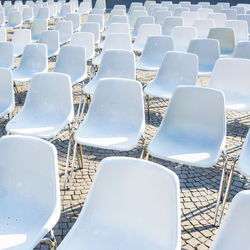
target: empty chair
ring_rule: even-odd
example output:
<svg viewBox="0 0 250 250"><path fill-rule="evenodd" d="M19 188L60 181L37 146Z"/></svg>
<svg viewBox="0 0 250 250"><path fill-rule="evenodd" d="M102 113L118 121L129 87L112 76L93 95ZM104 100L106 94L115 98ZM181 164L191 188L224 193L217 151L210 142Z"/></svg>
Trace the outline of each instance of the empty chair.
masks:
<svg viewBox="0 0 250 250"><path fill-rule="evenodd" d="M247 22L248 26L248 34L250 34L250 14L247 14L243 15L238 15L237 18L239 20L245 20Z"/></svg>
<svg viewBox="0 0 250 250"><path fill-rule="evenodd" d="M179 26L183 26L183 18L181 17L167 17L164 22L162 26L162 31L163 35L171 35L172 31L175 28L173 27Z"/></svg>
<svg viewBox="0 0 250 250"><path fill-rule="evenodd" d="M237 18L237 11L232 9L225 9L221 10L221 12L222 13L226 14L227 20L236 20Z"/></svg>
<svg viewBox="0 0 250 250"><path fill-rule="evenodd" d="M40 38L40 36L43 31L47 31L48 29L48 21L45 19L36 19L32 22L31 26L31 30L32 38L33 41L38 41Z"/></svg>
<svg viewBox="0 0 250 250"><path fill-rule="evenodd" d="M85 54L86 60L88 60L92 59L95 55L94 37L93 33L89 32L78 32L73 34L71 39L70 44L71 45L81 46L85 48Z"/></svg>
<svg viewBox="0 0 250 250"><path fill-rule="evenodd" d="M248 59L236 58L223 58L218 60L217 60L208 85L212 88L218 89L224 92L225 98L226 109L230 110L239 111L250 111L250 93L249 88L250 71L249 73L250 62Z"/></svg>
<svg viewBox="0 0 250 250"><path fill-rule="evenodd" d="M107 10L106 9L106 0L97 0L95 4L94 8L99 9Z"/></svg>
<svg viewBox="0 0 250 250"><path fill-rule="evenodd" d="M12 69L14 65L14 47L13 43L9 42L0 42L0 68L8 68Z"/></svg>
<svg viewBox="0 0 250 250"><path fill-rule="evenodd" d="M0 118L4 117L5 115L9 114L14 110L15 106L14 91L13 86L12 75L12 71L9 69L0 68Z"/></svg>
<svg viewBox="0 0 250 250"><path fill-rule="evenodd" d="M113 10L118 10L116 9L123 10L126 14L126 5L121 5L117 4L113 6Z"/></svg>
<svg viewBox="0 0 250 250"><path fill-rule="evenodd" d="M197 37L200 38L207 38L210 30L212 28L214 28L215 24L214 26L214 21L210 19L196 19L193 24L194 28L195 27L197 31Z"/></svg>
<svg viewBox="0 0 250 250"><path fill-rule="evenodd" d="M199 5L195 4L191 4L189 7L190 11L193 12L197 12L201 7Z"/></svg>
<svg viewBox="0 0 250 250"><path fill-rule="evenodd" d="M0 219L0 244L3 249L34 249L37 245L47 233L52 232L52 229L58 221L60 216L60 194L58 172L58 167L57 152L55 146L50 143L40 139L24 136L5 136L0 139L0 157L4 163L0 167L1 174L0 179L0 192L6 194L1 196ZM51 236L54 234L50 233L50 242L52 246L56 246L55 238Z"/></svg>
<svg viewBox="0 0 250 250"><path fill-rule="evenodd" d="M154 16L155 18L155 23L157 24L161 24L161 26L164 22L166 18L167 17L172 16L172 15L171 11L165 10L159 10L159 12L158 10Z"/></svg>
<svg viewBox="0 0 250 250"><path fill-rule="evenodd" d="M153 35L160 36L162 35L162 32L161 25L157 24L142 24L139 29L135 42L133 44L133 50L136 51L142 51L144 47L148 37Z"/></svg>
<svg viewBox="0 0 250 250"><path fill-rule="evenodd" d="M38 73L33 76L25 101L24 105L20 112L11 119L6 126L6 131L12 134L19 134L33 136L46 139L50 139L54 137L72 121L74 115L72 95L70 77L65 74L54 72L48 73Z"/></svg>
<svg viewBox="0 0 250 250"><path fill-rule="evenodd" d="M54 18L59 19L65 18L67 14L72 13L72 7L69 3L65 3L67 4L64 4L61 6L60 13Z"/></svg>
<svg viewBox="0 0 250 250"><path fill-rule="evenodd" d="M172 1L161 1L161 6L164 7L169 7L172 3Z"/></svg>
<svg viewBox="0 0 250 250"><path fill-rule="evenodd" d="M108 50L103 52L103 57L98 71L96 75L88 84L83 87L83 93L91 95L93 95L100 79L105 78L122 78L136 80L135 56L133 52L122 50Z"/></svg>
<svg viewBox="0 0 250 250"><path fill-rule="evenodd" d="M91 10L90 14L99 14L104 15L105 14L105 10L99 9L95 9L95 8Z"/></svg>
<svg viewBox="0 0 250 250"><path fill-rule="evenodd" d="M134 26L134 28L131 34L132 38L136 38L139 29L142 24L154 24L155 22L155 18L151 16L139 16L136 20L136 22Z"/></svg>
<svg viewBox="0 0 250 250"><path fill-rule="evenodd" d="M172 16L181 16L183 12L187 12L191 10L187 7L179 7L174 11L174 15Z"/></svg>
<svg viewBox="0 0 250 250"><path fill-rule="evenodd" d="M243 249L247 249L249 245L249 234L248 236L250 219L249 217L250 201L250 190L245 190L236 194L231 203L228 211L223 221L216 234L210 249L213 250L226 250Z"/></svg>
<svg viewBox="0 0 250 250"><path fill-rule="evenodd" d="M156 9L161 9L162 8L160 4L152 4L148 7L147 12L149 16L153 16L153 12L154 13Z"/></svg>
<svg viewBox="0 0 250 250"><path fill-rule="evenodd" d="M18 29L20 30L15 30L13 35L12 42L14 46L14 56L16 57L22 55L24 48L27 44L31 44L31 33L30 29Z"/></svg>
<svg viewBox="0 0 250 250"><path fill-rule="evenodd" d="M24 8L22 12L22 19L25 23L25 21L28 22L26 21L30 22L33 21L34 17L34 8L32 7L27 7L29 8Z"/></svg>
<svg viewBox="0 0 250 250"><path fill-rule="evenodd" d="M181 51L187 51L190 41L194 39L197 39L197 32L195 27L177 26L172 30L172 33L171 33L174 40L174 50Z"/></svg>
<svg viewBox="0 0 250 250"><path fill-rule="evenodd" d="M83 23L81 27L81 32L91 32L94 36L94 40L95 44L98 44L100 41L100 27L99 23L91 22L85 22L87 23Z"/></svg>
<svg viewBox="0 0 250 250"><path fill-rule="evenodd" d="M244 41L248 41L248 25L246 21L242 20L227 20L225 23L225 27L232 28L234 32L235 38L236 45L239 42Z"/></svg>
<svg viewBox="0 0 250 250"><path fill-rule="evenodd" d="M104 28L104 16L99 14L89 14L88 17L87 22L95 22L99 23L100 27L100 32L103 32Z"/></svg>
<svg viewBox="0 0 250 250"><path fill-rule="evenodd" d="M56 62L55 67L53 71L55 72L59 72L67 74L70 76L72 86L79 83L85 79L87 75L87 66L85 56L85 48L81 46L74 46L68 45L66 46L62 46L60 49Z"/></svg>
<svg viewBox="0 0 250 250"><path fill-rule="evenodd" d="M194 21L197 19L198 19L198 12L194 12L186 11L182 13L181 16L183 19L183 26L193 26Z"/></svg>
<svg viewBox="0 0 250 250"><path fill-rule="evenodd" d="M39 8L37 16L38 19L44 19L48 20L50 17L49 8L47 7L42 7L40 8Z"/></svg>
<svg viewBox="0 0 250 250"><path fill-rule="evenodd" d="M21 26L23 21L22 20L22 16L21 12L17 11L14 11L8 14L8 21L5 27L8 28L16 28Z"/></svg>
<svg viewBox="0 0 250 250"><path fill-rule="evenodd" d="M0 11L0 27L5 25L5 16L4 11Z"/></svg>
<svg viewBox="0 0 250 250"><path fill-rule="evenodd" d="M187 1L181 1L178 3L182 6L180 7L190 7L191 6L191 2Z"/></svg>
<svg viewBox="0 0 250 250"><path fill-rule="evenodd" d="M141 56L137 62L136 64L136 68L142 70L158 70L160 67L166 52L171 51L174 49L174 44L173 39L172 37L162 36L149 36L147 40Z"/></svg>
<svg viewBox="0 0 250 250"><path fill-rule="evenodd" d="M209 8L210 4L210 2L198 2L198 5L202 7L200 8Z"/></svg>
<svg viewBox="0 0 250 250"><path fill-rule="evenodd" d="M80 27L80 15L76 13L70 13L66 15L65 20L67 20L72 21L73 25L73 32L79 31Z"/></svg>
<svg viewBox="0 0 250 250"><path fill-rule="evenodd" d="M92 186L82 211L75 224L59 246L59 250L67 250L71 249L80 250L82 245L86 245L91 249L117 249L125 247L131 250L140 249L159 249L159 245L166 249L176 249L180 248L180 220L179 181L175 173L168 169L157 164L137 159L124 157L110 157L103 160L99 166ZM149 180L155 185L146 185ZM148 204L147 195L150 195L150 204ZM98 233L93 238L93 233L98 229ZM150 218L150 227L147 227L148 223L148 218ZM126 184L130 182L129 188ZM97 220L95 214L99 215ZM100 227L100 220L103 225ZM109 177L112 173L112 178Z"/></svg>
<svg viewBox="0 0 250 250"><path fill-rule="evenodd" d="M221 10L224 8L220 5L210 5L209 8L211 8L213 11L213 13L221 13Z"/></svg>
<svg viewBox="0 0 250 250"><path fill-rule="evenodd" d="M125 15L115 15L114 17L113 15L110 21L110 25L113 23L124 23L128 24L128 17Z"/></svg>
<svg viewBox="0 0 250 250"><path fill-rule="evenodd" d="M217 60L220 56L220 51L219 44L218 40L212 39L198 39L194 40L191 40L187 51L190 53L196 54L198 57L199 65L198 72L199 70L199 75L204 76L210 76L213 70L215 64Z"/></svg>
<svg viewBox="0 0 250 250"><path fill-rule="evenodd" d="M167 52L165 55L160 68L156 76L144 89L145 94L149 97L152 96L159 97L165 99L170 99L172 96L175 90L178 85L196 85L198 80L198 58L196 55L184 52L178 52L174 51L172 52Z"/></svg>
<svg viewBox="0 0 250 250"><path fill-rule="evenodd" d="M55 30L59 31L59 36L60 44L63 44L69 41L70 41L71 38L73 33L73 25L72 21L61 21L57 23L56 26Z"/></svg>
<svg viewBox="0 0 250 250"><path fill-rule="evenodd" d="M237 43L234 51L233 56L235 58L241 58L250 59L250 41L244 41L246 42L241 42Z"/></svg>
<svg viewBox="0 0 250 250"><path fill-rule="evenodd" d="M237 11L237 15L244 14L245 14L245 8L242 6L233 6L230 8Z"/></svg>
<svg viewBox="0 0 250 250"><path fill-rule="evenodd" d="M0 42L5 42L7 39L7 35L6 28L0 28Z"/></svg>
<svg viewBox="0 0 250 250"><path fill-rule="evenodd" d="M90 13L91 7L89 2L87 2L83 1L82 3L81 1L79 8L78 7L77 13L81 15L88 14Z"/></svg>
<svg viewBox="0 0 250 250"><path fill-rule="evenodd" d="M131 30L132 29L134 28L137 18L143 16L148 16L147 11L143 10L136 10L135 12L134 10L129 19L129 21Z"/></svg>
<svg viewBox="0 0 250 250"><path fill-rule="evenodd" d="M54 56L58 54L60 47L59 35L59 31L53 30L46 30L48 31L43 31L40 36L39 43L45 44L47 45L47 49L48 57Z"/></svg>
<svg viewBox="0 0 250 250"><path fill-rule="evenodd" d="M108 29L101 34L104 36L105 36L109 34L116 33L121 33L130 34L130 28L128 23L111 23L109 27L110 28L106 28ZM100 43L99 47L102 47L101 44L104 44L105 40Z"/></svg>
<svg viewBox="0 0 250 250"><path fill-rule="evenodd" d="M230 3L222 2L217 2L217 5L222 7L222 9L229 9L230 7Z"/></svg>
<svg viewBox="0 0 250 250"><path fill-rule="evenodd" d="M197 11L200 19L207 19L210 13L211 15L213 12L213 10L209 8L202 8Z"/></svg>
<svg viewBox="0 0 250 250"><path fill-rule="evenodd" d="M210 19L214 20L215 26L216 27L224 27L226 20L226 14L222 13L211 13L213 14L209 14L207 18Z"/></svg>
<svg viewBox="0 0 250 250"><path fill-rule="evenodd" d="M235 46L235 41L234 32L232 28L211 28L209 34L208 33L208 38L218 40L220 45L220 52L222 56L231 56L234 50Z"/></svg>
<svg viewBox="0 0 250 250"><path fill-rule="evenodd" d="M144 8L145 6L147 10L151 4L156 4L156 1L146 0L144 3Z"/></svg>
<svg viewBox="0 0 250 250"><path fill-rule="evenodd" d="M105 25L105 26L109 26L111 22L112 17L115 16L125 16L126 12L124 10L116 9L117 10L112 10L110 13L109 17Z"/></svg>

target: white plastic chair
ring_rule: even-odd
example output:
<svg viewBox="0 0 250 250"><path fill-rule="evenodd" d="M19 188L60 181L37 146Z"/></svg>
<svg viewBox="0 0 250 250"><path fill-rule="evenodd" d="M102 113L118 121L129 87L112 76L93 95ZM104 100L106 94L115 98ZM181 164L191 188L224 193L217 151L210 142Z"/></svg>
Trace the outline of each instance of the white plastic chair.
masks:
<svg viewBox="0 0 250 250"><path fill-rule="evenodd" d="M164 22L162 26L162 31L163 35L171 35L172 31L175 28L173 27L179 26L183 26L183 18L181 17L167 17Z"/></svg>
<svg viewBox="0 0 250 250"><path fill-rule="evenodd" d="M42 240L48 242L51 247L55 247L56 243L52 229L58 221L60 216L60 196L57 153L55 146L41 139L23 136L5 136L0 139L0 157L4 163L0 167L1 174L0 179L0 192L6 194L1 197L0 218L0 244L3 249L33 249ZM43 237L50 232L50 239L43 240Z"/></svg>
<svg viewBox="0 0 250 250"><path fill-rule="evenodd" d="M102 33L102 35L106 35L105 36L109 34L116 33L121 33L130 34L130 28L128 23L111 23L108 29ZM104 41L106 40L102 41L102 43L106 42ZM101 44L98 46L101 47Z"/></svg>
<svg viewBox="0 0 250 250"><path fill-rule="evenodd" d="M13 43L9 42L0 42L0 68L8 68L12 69L14 65L14 47Z"/></svg>
<svg viewBox="0 0 250 250"><path fill-rule="evenodd" d="M130 28L133 29L136 23L137 18L143 16L148 16L147 11L143 10L135 10L134 12L133 10L133 14L132 12L129 18Z"/></svg>
<svg viewBox="0 0 250 250"><path fill-rule="evenodd" d="M181 51L187 51L190 41L194 39L197 39L197 31L195 27L177 26L175 27L174 27L171 34L173 38L174 42L174 50Z"/></svg>
<svg viewBox="0 0 250 250"><path fill-rule="evenodd" d="M144 6L148 11L148 8L151 6L149 5L156 4L156 2L157 1L147 0L144 2Z"/></svg>
<svg viewBox="0 0 250 250"><path fill-rule="evenodd" d="M224 2L217 2L217 5L222 7L222 9L229 9L230 7L230 3Z"/></svg>
<svg viewBox="0 0 250 250"><path fill-rule="evenodd" d="M69 3L65 3L67 4L64 4L61 6L60 13L54 18L59 19L65 18L67 14L72 13L72 7Z"/></svg>
<svg viewBox="0 0 250 250"><path fill-rule="evenodd" d="M99 69L96 75L88 84L83 87L83 93L91 95L94 95L95 91L96 88L100 79L107 78L116 78L136 80L136 75L135 56L133 52L122 50L108 50L103 52L103 57L99 67Z"/></svg>
<svg viewBox="0 0 250 250"><path fill-rule="evenodd" d="M247 14L243 15L238 15L237 18L239 20L245 20L247 22L248 26L248 34L250 34L250 14Z"/></svg>
<svg viewBox="0 0 250 250"><path fill-rule="evenodd" d="M211 8L213 11L213 13L221 13L221 10L224 8L220 5L216 5L212 4L208 7Z"/></svg>
<svg viewBox="0 0 250 250"><path fill-rule="evenodd" d="M250 59L250 41L244 41L246 42L241 42L237 43L237 44L234 51L233 56L235 58L241 58Z"/></svg>
<svg viewBox="0 0 250 250"><path fill-rule="evenodd" d="M213 10L209 8L202 8L197 11L200 19L207 19L210 13L211 15L213 12Z"/></svg>
<svg viewBox="0 0 250 250"><path fill-rule="evenodd" d="M81 3L78 9L77 13L81 15L88 14L90 13L91 7L89 3L90 2L83 2L85 1L81 2Z"/></svg>
<svg viewBox="0 0 250 250"><path fill-rule="evenodd" d="M25 21L28 22L26 21L30 22L33 21L34 17L34 11L33 7L28 7L30 8L24 8L24 10L22 12L22 18L25 23Z"/></svg>
<svg viewBox="0 0 250 250"><path fill-rule="evenodd" d="M231 10L232 9L237 11L237 15L244 14L245 14L245 8L242 6L231 6Z"/></svg>
<svg viewBox="0 0 250 250"><path fill-rule="evenodd" d="M114 16L118 16L116 15L120 16L124 16L126 15L126 11L119 9L117 9L113 10L115 9L111 10L110 15L109 13L109 17L105 25L106 27L110 25L112 17Z"/></svg>
<svg viewBox="0 0 250 250"><path fill-rule="evenodd" d="M99 14L89 14L88 17L87 22L95 22L99 23L100 27L100 32L103 32L104 28L104 16Z"/></svg>
<svg viewBox="0 0 250 250"><path fill-rule="evenodd" d="M193 24L193 25L197 30L197 38L207 38L210 31L210 29L215 27L214 21L210 19L196 19Z"/></svg>
<svg viewBox="0 0 250 250"><path fill-rule="evenodd" d="M24 105L20 112L11 119L6 126L6 131L12 134L17 134L33 136L45 139L50 139L54 137L72 121L74 114L71 85L70 78L67 74L54 72L48 73L38 73L33 76L25 101Z"/></svg>
<svg viewBox="0 0 250 250"><path fill-rule="evenodd" d="M0 27L5 25L5 16L4 11L0 11Z"/></svg>
<svg viewBox="0 0 250 250"><path fill-rule="evenodd" d="M144 89L145 94L149 96L153 96L169 100L172 96L174 91L178 85L196 85L198 81L198 58L196 55L184 52L178 52L175 51L171 52L167 52L163 60L160 68L156 76ZM149 101L148 103L148 109L149 107Z"/></svg>
<svg viewBox="0 0 250 250"><path fill-rule="evenodd" d="M126 14L126 5L125 4L123 5L119 4L115 4L113 7L113 11L114 10L120 9L125 11Z"/></svg>
<svg viewBox="0 0 250 250"><path fill-rule="evenodd" d="M218 60L217 60L208 85L212 88L218 89L224 92L225 96L226 110L242 111L250 111L250 90L249 92L250 71L249 73L250 62L248 59L236 58L223 58Z"/></svg>
<svg viewBox="0 0 250 250"><path fill-rule="evenodd" d="M174 15L172 16L181 16L183 12L187 12L191 10L187 7L180 7L178 8L174 11Z"/></svg>
<svg viewBox="0 0 250 250"><path fill-rule="evenodd" d="M227 20L225 23L225 27L232 28L234 32L235 38L236 45L239 42L244 41L248 41L248 26L247 21L241 20Z"/></svg>
<svg viewBox="0 0 250 250"><path fill-rule="evenodd" d="M220 51L219 44L218 40L212 39L197 39L195 40L191 40L187 51L190 53L196 54L198 57L199 65L199 69L198 69L200 77L201 76L210 76L213 70L215 64L218 59L219 59L220 55Z"/></svg>
<svg viewBox="0 0 250 250"><path fill-rule="evenodd" d="M155 19L155 23L158 24L159 24L163 25L164 21L165 21L166 17L172 16L172 15L171 11L165 10L161 10L161 9L157 11L154 15Z"/></svg>
<svg viewBox="0 0 250 250"><path fill-rule="evenodd" d="M192 12L196 12L200 9L202 8L198 5L196 4L191 4L189 7L190 11Z"/></svg>
<svg viewBox="0 0 250 250"><path fill-rule="evenodd" d="M236 20L237 18L237 11L232 9L225 9L221 10L221 12L222 13L226 14L227 20Z"/></svg>
<svg viewBox="0 0 250 250"><path fill-rule="evenodd" d="M153 14L156 10L157 9L161 9L162 8L160 4L156 3L158 4L154 3L156 4L150 4L150 5L147 10L147 12L149 16L153 16Z"/></svg>
<svg viewBox="0 0 250 250"><path fill-rule="evenodd" d="M69 20L72 21L73 25L73 32L79 31L80 29L80 15L76 13L69 13L71 14L67 14L65 18L65 20Z"/></svg>
<svg viewBox="0 0 250 250"><path fill-rule="evenodd" d="M139 29L138 32L135 42L133 44L133 50L136 51L142 51L146 43L148 37L156 35L157 36L161 36L162 34L162 32L161 25L157 24L142 24Z"/></svg>
<svg viewBox="0 0 250 250"><path fill-rule="evenodd" d="M59 31L53 30L49 30L47 31L43 31L40 36L39 43L46 44L47 46L48 58L52 56L54 56L58 54L60 48L59 35Z"/></svg>
<svg viewBox="0 0 250 250"><path fill-rule="evenodd" d="M94 36L93 33L89 32L76 32L78 33L74 33L71 39L70 44L70 45L81 46L85 48L85 53L86 59L87 61L91 59L95 56Z"/></svg>
<svg viewBox="0 0 250 250"><path fill-rule="evenodd" d="M82 81L87 77L87 65L85 57L85 48L81 46L74 46L69 45L65 46L61 46L56 62L55 67L53 71L56 72L60 72L66 74L70 76L72 86L76 84L78 84Z"/></svg>
<svg viewBox="0 0 250 250"><path fill-rule="evenodd" d="M95 9L95 8L91 10L90 14L97 14L104 15L105 14L105 10L101 9Z"/></svg>
<svg viewBox="0 0 250 250"><path fill-rule="evenodd" d="M191 6L191 2L187 1L181 1L178 3L182 6L180 7L190 7Z"/></svg>
<svg viewBox="0 0 250 250"><path fill-rule="evenodd" d="M50 16L49 9L48 7L41 7L40 9L39 7L38 13L36 18L40 19L44 19L49 20Z"/></svg>
<svg viewBox="0 0 250 250"><path fill-rule="evenodd" d="M215 26L216 27L224 27L226 20L226 14L222 13L211 13L213 14L209 14L207 18L210 19L214 20Z"/></svg>
<svg viewBox="0 0 250 250"><path fill-rule="evenodd" d="M97 0L95 4L94 8L99 9L107 10L106 9L106 0Z"/></svg>
<svg viewBox="0 0 250 250"><path fill-rule="evenodd" d="M0 28L0 42L5 42L7 39L7 35L6 28Z"/></svg>
<svg viewBox="0 0 250 250"><path fill-rule="evenodd" d="M61 21L56 24L55 30L59 31L59 36L60 44L63 44L70 41L73 33L73 25L72 21Z"/></svg>
<svg viewBox="0 0 250 250"><path fill-rule="evenodd" d="M28 44L31 44L31 33L30 29L17 29L19 30L15 30L13 35L12 42L14 46L14 56L17 57L23 54L24 47Z"/></svg>
<svg viewBox="0 0 250 250"><path fill-rule="evenodd" d="M199 15L198 16L198 12L195 12L186 11L182 12L181 16L183 19L183 26L193 26L195 20L198 19Z"/></svg>
<svg viewBox="0 0 250 250"><path fill-rule="evenodd" d="M220 45L220 52L222 56L231 56L235 48L235 39L234 32L232 28L211 28L209 34L208 33L208 38L218 40Z"/></svg>
<svg viewBox="0 0 250 250"><path fill-rule="evenodd" d="M250 220L249 216L250 202L250 193L249 189L238 193L233 199L229 207L229 209L223 221L216 234L210 249L213 250L226 250L243 249L247 249L249 246L249 234L248 236Z"/></svg>
<svg viewBox="0 0 250 250"><path fill-rule="evenodd" d="M199 2L197 3L200 7L201 5L201 8L209 8L210 4L210 2Z"/></svg>
<svg viewBox="0 0 250 250"><path fill-rule="evenodd" d="M155 18L151 16L139 16L141 17L137 17L136 22L134 26L134 28L131 34L132 38L136 38L138 33L138 31L141 25L144 24L154 24L155 22Z"/></svg>
<svg viewBox="0 0 250 250"><path fill-rule="evenodd" d="M100 27L99 23L91 22L85 22L87 23L83 23L81 27L81 32L89 32L93 33L94 37L94 41L96 45L97 44L100 42Z"/></svg>
<svg viewBox="0 0 250 250"><path fill-rule="evenodd" d="M75 224L59 246L58 250L67 250L72 249L79 250L84 246L88 246L89 249L128 249L132 250L145 249L176 249L180 248L180 206L179 195L180 191L178 177L171 171L166 168L154 163L138 159L123 157L109 157L101 161L92 186L80 215ZM149 180L155 184L151 185L146 185ZM98 232L93 238L93 232L97 232L98 227ZM148 202L147 196L150 195L150 202ZM130 183L128 188L127 182ZM98 218L94 215L98 214Z"/></svg>
<svg viewBox="0 0 250 250"><path fill-rule="evenodd" d="M173 5L172 1L162 1L161 4L162 7L167 7L168 8L172 3Z"/></svg>
<svg viewBox="0 0 250 250"><path fill-rule="evenodd" d="M137 62L136 64L136 68L142 70L146 70L157 71L160 67L161 65L166 52L171 51L174 49L174 44L173 39L172 37L164 36L149 36L147 40L141 56Z"/></svg>
<svg viewBox="0 0 250 250"><path fill-rule="evenodd" d="M48 21L45 19L36 19L32 22L31 26L31 30L32 38L33 41L38 41L40 38L40 36L43 31L47 31L48 29Z"/></svg>
<svg viewBox="0 0 250 250"><path fill-rule="evenodd" d="M112 17L110 21L110 25L113 23L124 23L128 24L129 20L128 22L128 17L125 15L116 15L112 16Z"/></svg>
<svg viewBox="0 0 250 250"><path fill-rule="evenodd" d="M129 10L127 15L128 15L129 18L132 14L133 16L133 12L136 11L145 11L143 12L147 11L145 7L141 5L139 6L132 6Z"/></svg>
<svg viewBox="0 0 250 250"><path fill-rule="evenodd" d="M0 68L0 112L0 118L2 118L6 115L8 114L8 115L14 110L15 106L15 102L13 85L12 76L12 71L9 69Z"/></svg>
<svg viewBox="0 0 250 250"><path fill-rule="evenodd" d="M6 25L4 26L7 28L16 28L21 26L23 21L22 20L22 16L21 12L17 11L14 11L8 14L8 21Z"/></svg>

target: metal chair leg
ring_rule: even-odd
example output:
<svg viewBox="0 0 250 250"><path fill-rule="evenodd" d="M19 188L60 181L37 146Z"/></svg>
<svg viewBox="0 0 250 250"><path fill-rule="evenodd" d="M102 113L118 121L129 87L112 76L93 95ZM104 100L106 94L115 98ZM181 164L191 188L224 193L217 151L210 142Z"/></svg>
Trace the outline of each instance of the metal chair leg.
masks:
<svg viewBox="0 0 250 250"><path fill-rule="evenodd" d="M75 141L73 152L72 166L71 169L69 183L69 189L71 187L73 172L75 167L75 163L76 151L77 144Z"/></svg>
<svg viewBox="0 0 250 250"><path fill-rule="evenodd" d="M54 234L52 229L49 233L49 238L44 238L39 242L41 243L45 243L49 244L50 248L50 250L54 250L57 249L57 244L56 239L54 235Z"/></svg>
<svg viewBox="0 0 250 250"><path fill-rule="evenodd" d="M146 95L147 107L148 113L147 111L148 115L148 123L150 120L150 99L149 95Z"/></svg>
<svg viewBox="0 0 250 250"><path fill-rule="evenodd" d="M66 183L67 179L68 169L70 158L71 146L71 142L73 135L70 135L68 147L67 153L66 164L64 178L64 188L66 188Z"/></svg>
<svg viewBox="0 0 250 250"><path fill-rule="evenodd" d="M21 104L22 102L20 95L20 94L16 85L14 81L14 89L17 99L18 99L18 103Z"/></svg>
<svg viewBox="0 0 250 250"><path fill-rule="evenodd" d="M146 145L145 144L145 140L144 136L142 136L143 144L143 148L142 152L140 156L140 159L145 159L145 158L147 154Z"/></svg>

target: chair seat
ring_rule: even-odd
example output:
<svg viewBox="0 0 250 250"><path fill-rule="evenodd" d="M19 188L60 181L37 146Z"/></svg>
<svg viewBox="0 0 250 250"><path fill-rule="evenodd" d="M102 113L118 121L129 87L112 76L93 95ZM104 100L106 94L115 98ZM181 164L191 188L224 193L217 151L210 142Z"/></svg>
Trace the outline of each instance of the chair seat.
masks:
<svg viewBox="0 0 250 250"><path fill-rule="evenodd" d="M170 134L164 137L153 138L151 142L148 147L148 153L155 157L170 161L177 162L184 164L200 167L210 167L216 164L222 151L221 145L219 145L210 140L209 137L202 136L195 132L194 131L193 136L188 136L183 133L183 134L176 130L176 133Z"/></svg>
<svg viewBox="0 0 250 250"><path fill-rule="evenodd" d="M231 94L225 93L225 100L226 108L227 110L242 111L250 111L250 102L249 98L241 95L242 96L237 95L233 93Z"/></svg>
<svg viewBox="0 0 250 250"><path fill-rule="evenodd" d="M143 61L139 59L139 60L136 65L136 68L140 70L151 71L155 71L159 70L160 66L160 64L159 63L155 63L151 61L147 62Z"/></svg>
<svg viewBox="0 0 250 250"><path fill-rule="evenodd" d="M17 69L13 71L13 80L19 82L24 82L31 81L31 80L33 76L36 72L32 71L24 71Z"/></svg>
<svg viewBox="0 0 250 250"><path fill-rule="evenodd" d="M13 111L15 107L15 104L13 103L10 105L5 103L1 103L0 101L0 118L5 116L7 114Z"/></svg>
<svg viewBox="0 0 250 250"><path fill-rule="evenodd" d="M72 86L84 80L87 76L87 72L85 72L84 75L79 75L81 76L77 75L70 75Z"/></svg>
<svg viewBox="0 0 250 250"><path fill-rule="evenodd" d="M58 50L54 50L48 49L48 57L49 57L53 56L58 55L59 51L59 48Z"/></svg>

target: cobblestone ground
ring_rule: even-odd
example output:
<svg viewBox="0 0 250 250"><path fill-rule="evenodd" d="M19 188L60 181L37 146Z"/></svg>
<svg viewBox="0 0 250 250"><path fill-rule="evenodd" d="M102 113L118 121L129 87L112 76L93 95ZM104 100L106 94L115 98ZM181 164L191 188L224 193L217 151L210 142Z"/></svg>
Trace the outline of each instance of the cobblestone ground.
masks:
<svg viewBox="0 0 250 250"><path fill-rule="evenodd" d="M174 171L178 176L180 180L181 192L181 214L182 236L182 249L208 249L217 230L213 225L213 218L222 169L222 159L213 168L203 168L191 167L175 164L155 158L152 160ZM54 143L57 149L58 153L61 193L61 216L59 221L54 228L54 232L58 243L60 243L73 225L78 217L85 200L99 164L102 159L108 156L127 156L139 158L142 150L142 142L140 141L138 145L134 150L126 152L119 152L88 147L83 147L84 163L83 169L78 169L74 172L74 176L72 186L70 190L63 190L63 180L69 136L65 135ZM226 150L230 157L236 156L239 152L244 141L250 124L250 113L227 112L227 135ZM156 132L160 124L169 103L157 98L152 98L150 105L150 121L147 120L147 110L145 107L146 121L146 128L145 133L146 143L147 145ZM249 189L249 179L242 177L236 169L233 180L232 189L226 207L225 214L232 199L238 192L245 189ZM143 84L147 83L153 79L156 73L137 71L137 79ZM76 111L81 91L81 87L74 87L73 90L75 109ZM23 85L19 85L19 88L23 102L27 93L29 83ZM0 121L0 136L6 135L5 126L8 121L6 117ZM205 87L208 81L207 77L199 79L199 85ZM50 58L49 71L53 69L55 62L55 58ZM16 107L13 114L14 115L19 111L22 106L16 101ZM48 246L44 244L39 244L36 249L48 249ZM20 59L19 57L16 62L16 66ZM88 70L90 71L90 65Z"/></svg>

